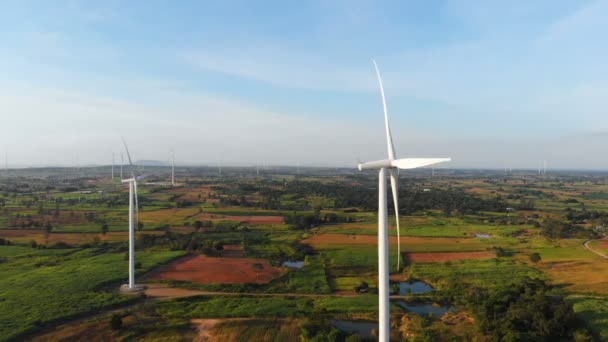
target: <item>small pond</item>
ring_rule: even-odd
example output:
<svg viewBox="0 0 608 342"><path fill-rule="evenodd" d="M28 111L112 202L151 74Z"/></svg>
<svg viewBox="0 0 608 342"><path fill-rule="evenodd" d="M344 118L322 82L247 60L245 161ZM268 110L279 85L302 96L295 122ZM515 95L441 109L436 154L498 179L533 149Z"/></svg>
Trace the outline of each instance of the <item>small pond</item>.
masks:
<svg viewBox="0 0 608 342"><path fill-rule="evenodd" d="M422 294L431 292L435 289L428 284L424 282L420 281L415 281L410 283L408 282L403 282L399 283L399 295L418 294Z"/></svg>
<svg viewBox="0 0 608 342"><path fill-rule="evenodd" d="M304 261L286 261L281 264L285 267L291 268L300 269L304 267Z"/></svg>
<svg viewBox="0 0 608 342"><path fill-rule="evenodd" d="M492 238L492 236L488 234L476 234L476 237L482 239L488 239Z"/></svg>
<svg viewBox="0 0 608 342"><path fill-rule="evenodd" d="M351 334L357 334L363 337L369 338L373 338L374 336L372 332L374 329L378 329L378 323L373 321L358 321L338 320L334 320L333 323L334 327L344 332Z"/></svg>
<svg viewBox="0 0 608 342"><path fill-rule="evenodd" d="M450 311L456 311L456 308L452 306L443 306L437 305L430 303L407 303L403 301L398 301L394 303L408 311L412 312L421 316L427 316L430 314L436 317L441 317L446 313Z"/></svg>

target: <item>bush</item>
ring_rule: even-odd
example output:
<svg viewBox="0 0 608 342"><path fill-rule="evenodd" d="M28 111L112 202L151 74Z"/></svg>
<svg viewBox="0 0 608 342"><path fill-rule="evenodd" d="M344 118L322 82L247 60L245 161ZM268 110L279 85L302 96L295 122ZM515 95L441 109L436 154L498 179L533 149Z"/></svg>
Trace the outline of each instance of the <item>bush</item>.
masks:
<svg viewBox="0 0 608 342"><path fill-rule="evenodd" d="M541 261L541 257L539 253L533 253L530 255L530 259L533 263L537 263Z"/></svg>
<svg viewBox="0 0 608 342"><path fill-rule="evenodd" d="M120 330L122 327L123 323L122 318L121 316L117 314L113 314L111 317L110 326L112 330Z"/></svg>

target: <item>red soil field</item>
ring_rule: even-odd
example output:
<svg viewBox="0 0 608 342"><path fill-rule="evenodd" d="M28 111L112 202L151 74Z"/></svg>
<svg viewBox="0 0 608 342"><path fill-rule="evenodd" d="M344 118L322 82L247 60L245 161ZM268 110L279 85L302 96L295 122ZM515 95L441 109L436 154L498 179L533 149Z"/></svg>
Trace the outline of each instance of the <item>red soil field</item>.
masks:
<svg viewBox="0 0 608 342"><path fill-rule="evenodd" d="M271 266L267 260L251 258L222 258L202 256L189 256L162 267L149 277L155 279L186 281L203 284L253 283L264 284L281 275L286 271L283 268ZM262 268L258 273L253 266L257 263L261 264Z"/></svg>
<svg viewBox="0 0 608 342"><path fill-rule="evenodd" d="M489 259L495 257L495 255L491 253L483 251L478 252L448 252L426 253L408 253L407 257L410 261L415 262L421 263L442 262L463 260L480 259Z"/></svg>
<svg viewBox="0 0 608 342"><path fill-rule="evenodd" d="M608 240L600 240L596 242L596 246L601 249L608 249ZM594 247L593 244L592 247Z"/></svg>
<svg viewBox="0 0 608 342"><path fill-rule="evenodd" d="M222 257L229 258L240 258L244 257L244 252L241 247L242 246L236 245L223 245L224 248L222 252Z"/></svg>

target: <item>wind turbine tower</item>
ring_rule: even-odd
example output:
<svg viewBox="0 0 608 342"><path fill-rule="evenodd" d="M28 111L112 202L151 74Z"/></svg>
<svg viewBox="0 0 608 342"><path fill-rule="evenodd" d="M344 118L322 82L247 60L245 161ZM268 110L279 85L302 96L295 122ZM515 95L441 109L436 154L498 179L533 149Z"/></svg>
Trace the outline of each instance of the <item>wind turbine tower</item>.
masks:
<svg viewBox="0 0 608 342"><path fill-rule="evenodd" d="M381 76L375 61L373 61L379 84L383 107L388 154L388 159L362 163L358 165L359 170L379 170L379 191L378 224L378 260L379 276L378 280L379 296L379 342L388 342L390 337L390 314L389 291L389 259L388 225L387 184L387 170L390 175L390 180L395 208L398 248L397 268L399 269L400 255L400 240L398 204L398 169L411 169L428 166L439 163L450 161L450 158L414 158L396 159L388 118L388 114Z"/></svg>
<svg viewBox="0 0 608 342"><path fill-rule="evenodd" d="M131 179L125 179L120 181L123 183L127 183L129 186L129 258L128 256L129 264L129 273L128 284L122 285L121 290L129 292L140 291L146 288L142 285L135 285L135 225L138 224L138 201L137 182L139 178L135 176L135 172L131 157L126 143L123 138L123 143L129 160L131 175Z"/></svg>
<svg viewBox="0 0 608 342"><path fill-rule="evenodd" d="M171 151L172 155L172 168L171 181L173 187L174 185L174 188L176 184L175 181L175 155L173 150Z"/></svg>
<svg viewBox="0 0 608 342"><path fill-rule="evenodd" d="M123 170L124 160L124 156L122 152L121 153L121 157L120 172L120 177L122 181L123 178Z"/></svg>
<svg viewBox="0 0 608 342"><path fill-rule="evenodd" d="M112 152L112 160L111 175L111 179L113 182L114 178L114 172L115 158L115 154L116 153Z"/></svg>

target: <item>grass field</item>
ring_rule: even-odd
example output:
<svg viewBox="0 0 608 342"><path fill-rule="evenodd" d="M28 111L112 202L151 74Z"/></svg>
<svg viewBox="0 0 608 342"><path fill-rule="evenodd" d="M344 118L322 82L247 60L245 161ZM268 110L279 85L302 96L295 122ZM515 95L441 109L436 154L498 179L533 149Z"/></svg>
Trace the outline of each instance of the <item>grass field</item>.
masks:
<svg viewBox="0 0 608 342"><path fill-rule="evenodd" d="M199 318L254 317L283 317L304 316L321 313L332 313L346 315L350 313L373 313L377 311L377 296L371 295L363 295L352 297L326 297L322 298L282 297L216 297L204 296L159 303L156 310L162 315L172 317L179 317L192 319Z"/></svg>
<svg viewBox="0 0 608 342"><path fill-rule="evenodd" d="M131 300L134 298L122 296L111 290L103 291L103 286L112 284L117 287L121 281L127 279L127 263L123 253L108 253L98 249L38 250L22 247L0 246L0 255L5 261L0 264L0 334L5 340L38 328L50 322L74 316ZM138 252L136 259L142 263L141 272L179 256L181 252L159 251Z"/></svg>
<svg viewBox="0 0 608 342"><path fill-rule="evenodd" d="M439 264L426 263L418 264L413 264L407 271L408 275L417 279L422 279L432 284L436 287L440 288L444 287L450 283L464 283L473 285L481 288L488 287L493 287L510 283L526 277L533 278L546 278L543 273L520 262L507 258L500 258L491 260L463 260L454 262Z"/></svg>

